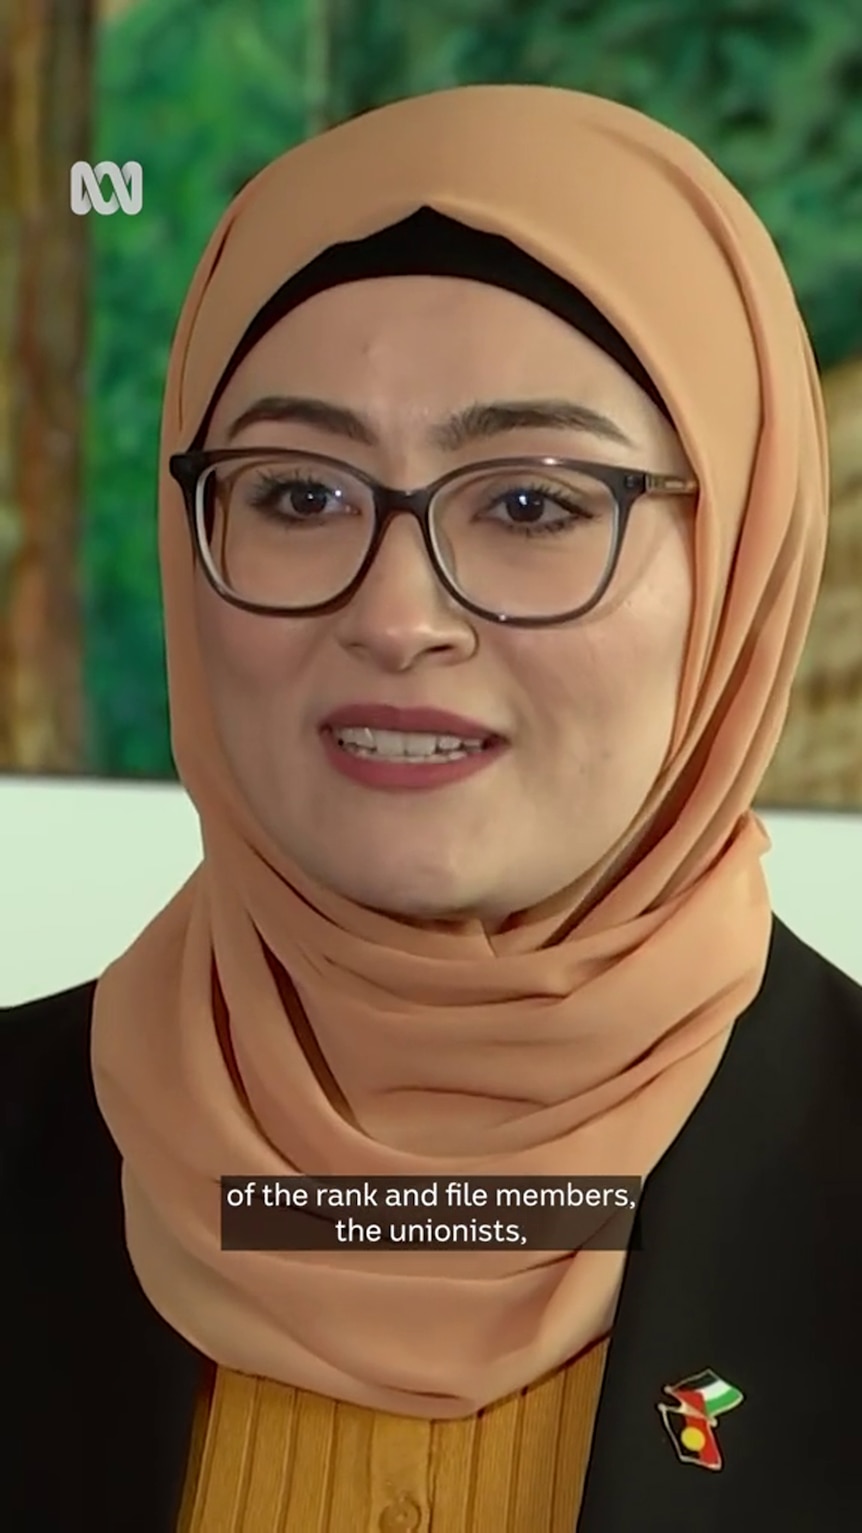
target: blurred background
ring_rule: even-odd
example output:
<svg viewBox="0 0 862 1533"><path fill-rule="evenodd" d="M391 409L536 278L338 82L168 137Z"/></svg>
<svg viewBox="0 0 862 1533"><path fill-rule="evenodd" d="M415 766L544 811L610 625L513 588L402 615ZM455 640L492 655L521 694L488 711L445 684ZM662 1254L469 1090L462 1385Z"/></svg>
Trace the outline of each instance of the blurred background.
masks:
<svg viewBox="0 0 862 1533"><path fill-rule="evenodd" d="M786 863L804 893L805 921L832 931L856 904L862 805L862 0L317 0L0 0L0 858L15 855L15 876L4 883L0 926L8 940L0 986L35 989L40 982L30 957L12 984L14 942L30 942L64 866L63 909L99 910L105 935L67 968L70 975L110 956L191 867L198 856L197 822L175 785L168 733L156 550L156 466L161 394L170 340L187 283L212 228L237 190L275 155L328 125L403 95L478 81L544 82L580 88L641 108L696 141L755 205L784 256L814 342L827 396L833 480L831 534L825 584L782 743L760 797L769 822L784 818L801 836L815 810L822 830ZM102 160L143 165L142 212L77 217L69 209L70 166ZM127 887L144 890L110 926L111 890L123 871ZM824 875L833 880L830 910L817 908ZM855 918L841 942L862 952ZM843 848L846 897L834 884ZM159 858L159 876L147 882L147 857ZM91 882L74 896L84 863Z"/></svg>
<svg viewBox="0 0 862 1533"><path fill-rule="evenodd" d="M829 565L820 607L781 751L763 791L764 803L835 807L862 803L862 0L559 0L150 0L7 0L1 41L3 175L0 190L0 770L158 779L174 776L168 737L155 546L156 459L161 391L171 335L187 282L225 203L269 160L310 133L396 97L458 83L500 80L547 82L586 89L639 107L694 139L751 198L785 257L814 341L828 394L833 450L834 498ZM75 158L143 164L144 200L141 214L76 217L69 210L69 167Z"/></svg>

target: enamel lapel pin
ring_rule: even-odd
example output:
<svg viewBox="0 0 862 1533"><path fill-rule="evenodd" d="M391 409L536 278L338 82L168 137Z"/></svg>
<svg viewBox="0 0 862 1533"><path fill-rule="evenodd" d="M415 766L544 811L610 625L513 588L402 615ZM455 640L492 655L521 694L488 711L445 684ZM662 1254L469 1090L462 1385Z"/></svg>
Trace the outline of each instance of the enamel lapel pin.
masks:
<svg viewBox="0 0 862 1533"><path fill-rule="evenodd" d="M681 1462L695 1464L711 1470L721 1470L723 1463L716 1432L719 1417L740 1404L744 1398L742 1392L709 1368L663 1389L677 1404L658 1403L657 1408Z"/></svg>

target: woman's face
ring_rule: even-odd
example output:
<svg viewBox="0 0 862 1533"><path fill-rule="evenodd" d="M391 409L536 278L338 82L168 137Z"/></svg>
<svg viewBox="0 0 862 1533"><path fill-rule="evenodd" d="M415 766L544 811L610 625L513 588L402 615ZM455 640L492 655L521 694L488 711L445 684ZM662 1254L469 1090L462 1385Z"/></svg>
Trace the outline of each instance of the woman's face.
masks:
<svg viewBox="0 0 862 1533"><path fill-rule="evenodd" d="M278 846L312 879L356 903L421 922L476 917L493 928L582 878L626 834L660 772L670 742L692 603L691 501L649 496L635 504L616 578L598 608L570 625L535 631L499 626L463 611L438 584L411 516L392 522L374 564L350 605L325 616L292 618L252 615L221 600L200 575L197 592L203 651L218 728L234 777L255 815ZM206 445L227 446L229 426L261 398L307 396L364 418L369 436L291 421L259 421L240 430L230 445L310 450L340 459L400 489L424 485L456 467L501 457L555 455L678 474L691 472L680 442L660 411L617 364L567 324L518 296L473 281L400 276L342 286L315 297L278 322L241 364L219 402ZM346 705L369 709L378 704L444 710L477 722L505 742L477 771L430 786L391 786L347 776L323 720ZM611 418L630 446L569 426L518 427L453 449L436 444L433 427L470 405L547 399L572 401Z"/></svg>

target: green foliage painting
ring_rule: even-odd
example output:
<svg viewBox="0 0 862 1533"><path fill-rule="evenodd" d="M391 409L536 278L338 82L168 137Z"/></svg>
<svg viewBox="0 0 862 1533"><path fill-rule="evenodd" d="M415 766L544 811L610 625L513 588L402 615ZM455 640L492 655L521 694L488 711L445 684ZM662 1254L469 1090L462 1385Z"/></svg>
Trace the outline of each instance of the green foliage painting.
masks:
<svg viewBox="0 0 862 1533"><path fill-rule="evenodd" d="M824 370L862 349L862 32L858 7L843 0L524 0L207 0L138 0L100 30L92 159L140 160L144 174L144 208L141 216L93 219L83 586L86 607L89 770L104 776L173 776L168 737L155 540L156 465L161 392L170 340L186 285L212 228L234 193L271 158L323 126L402 95L475 81L547 82L593 91L639 107L694 139L753 201L785 256Z"/></svg>

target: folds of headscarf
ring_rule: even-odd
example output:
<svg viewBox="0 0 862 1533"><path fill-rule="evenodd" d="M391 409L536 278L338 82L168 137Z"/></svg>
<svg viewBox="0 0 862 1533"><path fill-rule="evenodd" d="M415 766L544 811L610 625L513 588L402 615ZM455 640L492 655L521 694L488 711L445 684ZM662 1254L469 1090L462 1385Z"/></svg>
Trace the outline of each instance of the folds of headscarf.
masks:
<svg viewBox="0 0 862 1533"><path fill-rule="evenodd" d="M179 774L200 816L205 858L187 884L98 983L93 1026L93 1076L101 1110L121 1152L128 1247L141 1286L167 1322L217 1363L369 1406L430 1418L465 1415L535 1379L577 1353L610 1327L625 1254L592 1250L564 1252L224 1252L219 1248L221 1175L648 1175L681 1129L715 1072L735 1021L759 989L768 951L771 912L760 859L769 842L750 806L779 734L820 577L828 503L824 416L812 352L778 253L757 215L693 145L632 109L572 91L526 86L475 86L390 105L298 147L266 168L231 204L206 249L185 302L171 353L161 439L160 534L173 746ZM230 776L207 701L194 614L194 559L178 490L166 470L168 454L189 445L240 337L277 287L331 245L368 236L424 207L509 240L583 291L639 355L670 409L701 487L694 525L695 603L671 750L640 819L590 878L493 935L478 927L426 931L357 907L313 884L264 837ZM326 1060L342 1099L336 1103L318 1079L307 1035Z"/></svg>

